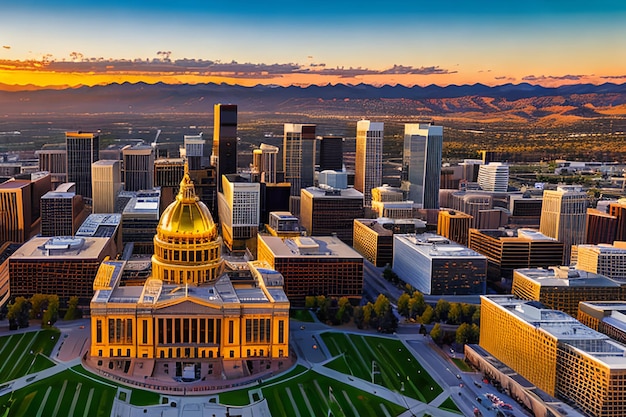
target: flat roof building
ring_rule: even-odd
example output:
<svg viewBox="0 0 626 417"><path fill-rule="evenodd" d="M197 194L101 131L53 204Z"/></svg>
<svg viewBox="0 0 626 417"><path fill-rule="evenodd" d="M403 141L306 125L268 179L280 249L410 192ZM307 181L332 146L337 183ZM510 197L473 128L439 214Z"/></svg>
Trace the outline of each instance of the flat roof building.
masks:
<svg viewBox="0 0 626 417"><path fill-rule="evenodd" d="M425 231L426 225L424 221L416 219L397 219L380 218L376 219L354 219L354 229L353 248L366 259L378 267L383 267L393 262L393 235L398 233L401 234L414 233L417 231Z"/></svg>
<svg viewBox="0 0 626 417"><path fill-rule="evenodd" d="M521 300L511 295L489 295L481 297L480 346L508 366L542 390L577 407L586 414L591 416L616 417L626 415L626 391L622 388L626 378L626 347L604 335L584 325L564 312L548 309L536 301Z"/></svg>
<svg viewBox="0 0 626 417"><path fill-rule="evenodd" d="M602 275L565 267L552 267L547 269L541 268L523 268L514 270L512 288L511 293L522 299L539 301L548 308L562 311L574 317L577 315L579 302L590 300L604 301L609 300L622 300L626 289L619 283Z"/></svg>
<svg viewBox="0 0 626 417"><path fill-rule="evenodd" d="M470 228L469 233L469 240L468 247L486 256L489 261L489 276L491 280L497 281L501 278L511 279L513 275L513 270L519 268L546 267L561 265L564 244L553 238L544 235L536 230L527 228L503 230L502 229L482 230Z"/></svg>
<svg viewBox="0 0 626 417"><path fill-rule="evenodd" d="M353 219L364 217L363 194L354 188L342 189L335 189L328 187L309 187L301 191L301 203L300 214L301 224L311 236L331 236L335 234L344 242L351 245L353 236Z"/></svg>
<svg viewBox="0 0 626 417"><path fill-rule="evenodd" d="M304 305L305 297L321 295L339 297L346 297L356 300L360 300L363 288L363 257L336 237L300 237L285 239L279 237L258 235L258 260L267 262L273 269L278 271L283 275L285 280L284 289L291 303L300 306Z"/></svg>
<svg viewBox="0 0 626 417"><path fill-rule="evenodd" d="M614 242L613 245L602 244L596 245L577 245L575 252L577 260L576 267L582 270L599 274L606 276L622 283L626 283L626 242Z"/></svg>
<svg viewBox="0 0 626 417"><path fill-rule="evenodd" d="M484 294L486 290L487 266L487 258L473 250L453 242L446 238L432 233L425 233L420 235L400 234L394 235L393 250L393 271L405 282L409 284L424 294L441 295L455 295Z"/></svg>
<svg viewBox="0 0 626 417"><path fill-rule="evenodd" d="M28 298L37 293L58 295L63 306L72 296L79 296L79 305L88 306L93 294L93 281L100 264L106 257L115 258L117 254L115 243L113 239L108 237L35 237L24 244L12 254L9 260L10 286L12 297L22 296Z"/></svg>

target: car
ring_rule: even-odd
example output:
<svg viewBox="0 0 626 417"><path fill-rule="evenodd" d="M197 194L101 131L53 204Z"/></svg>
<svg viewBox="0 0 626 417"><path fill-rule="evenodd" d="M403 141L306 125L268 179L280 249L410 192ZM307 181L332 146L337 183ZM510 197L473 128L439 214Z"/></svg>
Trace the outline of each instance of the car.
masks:
<svg viewBox="0 0 626 417"><path fill-rule="evenodd" d="M475 381L474 380L474 385L478 388L482 388L482 385L479 383Z"/></svg>
<svg viewBox="0 0 626 417"><path fill-rule="evenodd" d="M300 327L300 330L304 330L305 328L304 324L303 326L302 324Z"/></svg>
<svg viewBox="0 0 626 417"><path fill-rule="evenodd" d="M460 374L456 374L456 378L458 379L462 379L461 378Z"/></svg>

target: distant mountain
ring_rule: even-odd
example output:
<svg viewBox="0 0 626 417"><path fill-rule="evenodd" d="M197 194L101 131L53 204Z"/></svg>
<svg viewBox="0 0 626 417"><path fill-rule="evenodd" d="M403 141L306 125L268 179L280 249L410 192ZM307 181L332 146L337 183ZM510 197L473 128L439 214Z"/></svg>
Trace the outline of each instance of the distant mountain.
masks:
<svg viewBox="0 0 626 417"><path fill-rule="evenodd" d="M470 118L487 122L501 120L524 122L544 120L556 123L589 118L613 117L626 118L626 84L607 83L602 85L582 84L551 88L528 84L508 84L492 87L480 84L442 87L434 85L423 87L352 85L334 85L299 87L261 86L249 87L213 84L185 85L125 83L102 86L37 90L31 87L15 92L15 87L0 85L0 115L63 113L116 113L123 112L146 113L195 113L212 112L214 103L238 103L241 112L262 113L305 113L310 115L387 116L436 118Z"/></svg>

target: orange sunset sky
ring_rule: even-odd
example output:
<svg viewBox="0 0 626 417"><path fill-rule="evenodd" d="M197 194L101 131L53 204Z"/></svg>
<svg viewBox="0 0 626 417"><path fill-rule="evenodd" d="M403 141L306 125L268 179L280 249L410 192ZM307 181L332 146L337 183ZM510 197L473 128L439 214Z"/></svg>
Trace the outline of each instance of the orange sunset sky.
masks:
<svg viewBox="0 0 626 417"><path fill-rule="evenodd" d="M72 0L49 2L41 0L24 0L17 4L4 6L0 18L0 83L18 88L29 85L58 87L128 82L205 83L300 85L345 83L422 85L531 83L549 86L576 83L626 83L626 2L599 0L594 2L530 0L519 2L449 0L443 4L395 1L371 4L349 0L340 3L321 0L313 4L275 1L270 4L240 0L218 5L198 0L134 2L130 4L119 0L94 4Z"/></svg>

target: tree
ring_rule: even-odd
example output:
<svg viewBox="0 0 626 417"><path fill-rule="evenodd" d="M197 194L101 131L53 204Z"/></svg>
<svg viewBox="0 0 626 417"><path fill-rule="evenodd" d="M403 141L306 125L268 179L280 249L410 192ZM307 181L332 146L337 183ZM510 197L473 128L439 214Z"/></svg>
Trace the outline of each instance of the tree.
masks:
<svg viewBox="0 0 626 417"><path fill-rule="evenodd" d="M382 317L387 310L391 308L390 302L388 298L384 295L383 294L379 294L374 304L374 311L378 317Z"/></svg>
<svg viewBox="0 0 626 417"><path fill-rule="evenodd" d="M428 304L426 308L420 317L420 322L423 324L429 324L433 321L434 315L434 309L429 305Z"/></svg>
<svg viewBox="0 0 626 417"><path fill-rule="evenodd" d="M474 324L472 324L471 327L471 339L470 343L475 343L473 344L479 343L480 333L480 329L478 325Z"/></svg>
<svg viewBox="0 0 626 417"><path fill-rule="evenodd" d="M443 332L439 323L436 323L431 330L430 335L433 340L437 343L441 342L443 338Z"/></svg>
<svg viewBox="0 0 626 417"><path fill-rule="evenodd" d="M32 295L30 299L31 307L31 319L41 319L45 310L48 308L49 298L47 294L42 294L38 293Z"/></svg>
<svg viewBox="0 0 626 417"><path fill-rule="evenodd" d="M391 305L383 314L383 315L379 317L378 324L378 331L384 333L392 333L396 331L398 324L398 320L392 310Z"/></svg>
<svg viewBox="0 0 626 417"><path fill-rule="evenodd" d="M408 293L404 293L398 298L397 303L397 309L399 314L406 318L409 318L410 310L409 306L411 298Z"/></svg>
<svg viewBox="0 0 626 417"><path fill-rule="evenodd" d="M10 329L14 330L18 328L25 328L29 326L30 310L31 307L29 302L26 298L22 297L17 297L13 304L9 305L7 316L10 324Z"/></svg>
<svg viewBox="0 0 626 417"><path fill-rule="evenodd" d="M462 322L471 324L472 322L472 318L476 310L477 306L472 304L467 303L463 303L461 304L462 310Z"/></svg>
<svg viewBox="0 0 626 417"><path fill-rule="evenodd" d="M455 340L457 344L461 344L461 345L472 342L472 330L470 325L466 323L462 323L457 329L455 335Z"/></svg>
<svg viewBox="0 0 626 417"><path fill-rule="evenodd" d="M364 312L363 307L359 306L356 306L354 310L354 317L353 315L355 326L356 324L357 328L362 329L364 328Z"/></svg>
<svg viewBox="0 0 626 417"><path fill-rule="evenodd" d="M59 300L58 295L48 295L48 305L42 316L42 327L49 327L53 325L58 320Z"/></svg>
<svg viewBox="0 0 626 417"><path fill-rule="evenodd" d="M316 307L316 297L312 296L306 296L305 299L305 308L310 309L312 309Z"/></svg>
<svg viewBox="0 0 626 417"><path fill-rule="evenodd" d="M419 316L423 313L426 308L426 304L422 293L418 291L414 291L409 304L410 312L410 317L414 318Z"/></svg>
<svg viewBox="0 0 626 417"><path fill-rule="evenodd" d="M374 309L374 305L370 302L369 302L364 306L363 307L363 321L364 327L367 327L372 325L376 315Z"/></svg>
<svg viewBox="0 0 626 417"><path fill-rule="evenodd" d="M472 324L479 325L480 323L480 307L477 307L474 312L471 319Z"/></svg>
<svg viewBox="0 0 626 417"><path fill-rule="evenodd" d="M450 303L447 301L443 299L439 299L435 307L435 315L437 320L445 322L448 318L448 314L450 309Z"/></svg>
<svg viewBox="0 0 626 417"><path fill-rule="evenodd" d="M350 319L352 315L352 311L353 309L347 297L340 297L338 304L338 308L336 316L336 320L340 323L347 323Z"/></svg>
<svg viewBox="0 0 626 417"><path fill-rule="evenodd" d="M461 304L459 303L451 303L450 306L448 314L448 319L447 319L450 324L460 324L463 320L462 321L463 316Z"/></svg>
<svg viewBox="0 0 626 417"><path fill-rule="evenodd" d="M68 308L64 317L64 320L74 320L80 317L80 311L78 307L79 298L76 296L72 296L68 301Z"/></svg>

